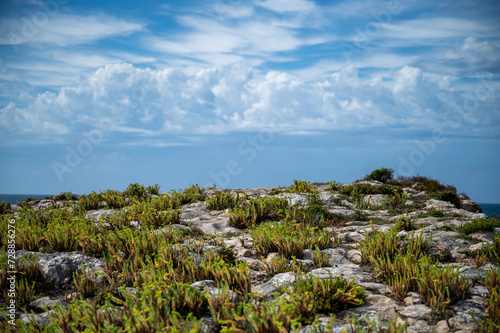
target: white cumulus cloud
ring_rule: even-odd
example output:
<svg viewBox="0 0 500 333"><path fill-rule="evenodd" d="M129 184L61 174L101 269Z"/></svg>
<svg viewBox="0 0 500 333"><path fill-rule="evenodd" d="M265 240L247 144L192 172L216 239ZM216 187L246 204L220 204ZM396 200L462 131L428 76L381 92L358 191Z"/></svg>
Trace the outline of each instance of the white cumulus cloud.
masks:
<svg viewBox="0 0 500 333"><path fill-rule="evenodd" d="M147 142L159 142L152 139L173 136L194 136L227 133L234 131L257 131L265 127L270 127L279 132L292 134L367 128L386 128L410 126L417 129L425 129L439 123L444 103L440 94L448 94L447 102L462 93L439 89L439 82L428 81L419 68L406 66L395 74L392 88L379 84L383 78L362 78L353 66L344 67L322 81L306 81L289 73L278 71L272 71L262 74L243 64L203 69L193 74L169 68L163 69L137 68L130 64L116 64L102 67L77 85L64 87L55 93L49 92L30 97L25 107L12 102L0 110L1 131L8 134L4 144L14 144L16 137L26 134L51 142L72 133L85 131L105 122L110 123L108 135L127 135L131 142L137 142L138 138L151 138ZM481 114L479 108L476 113L471 113L466 121L470 123ZM41 141L34 138L33 143Z"/></svg>

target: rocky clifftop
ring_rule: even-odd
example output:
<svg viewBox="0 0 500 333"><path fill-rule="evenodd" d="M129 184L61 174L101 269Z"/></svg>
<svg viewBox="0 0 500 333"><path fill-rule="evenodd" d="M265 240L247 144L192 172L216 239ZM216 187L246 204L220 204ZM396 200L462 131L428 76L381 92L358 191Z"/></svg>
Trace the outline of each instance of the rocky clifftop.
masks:
<svg viewBox="0 0 500 333"><path fill-rule="evenodd" d="M15 297L6 293L0 302L4 312L3 331L78 331L88 328L92 331L241 332L330 332L376 330L380 325L391 332L448 332L497 331L500 318L498 299L500 275L500 223L493 219L487 220L480 207L465 196L458 196L454 188L423 177L385 181L363 180L352 184L295 182L290 187L225 190L192 188L160 194L159 187L133 184L124 192L111 191L80 196L61 194L45 200L25 202L22 206L6 209L2 217L2 290L8 290L15 275ZM9 225L15 226L15 248L9 244ZM8 254L15 253L16 269L8 266ZM8 307L12 299L15 304L15 312Z"/></svg>

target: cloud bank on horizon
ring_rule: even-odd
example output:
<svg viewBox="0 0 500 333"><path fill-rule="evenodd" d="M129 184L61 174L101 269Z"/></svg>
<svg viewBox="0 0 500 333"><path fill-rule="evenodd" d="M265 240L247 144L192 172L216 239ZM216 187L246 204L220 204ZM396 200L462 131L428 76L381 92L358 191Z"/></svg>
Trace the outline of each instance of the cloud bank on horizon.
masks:
<svg viewBox="0 0 500 333"><path fill-rule="evenodd" d="M66 0L4 1L0 16L0 144L5 155L17 148L33 149L66 144L78 133L87 133L107 123L104 141L120 149L133 146L152 147L195 146L213 135L230 137L236 133L254 133L268 126L278 135L311 139L332 132L359 131L382 131L388 133L388 142L424 140L437 131L449 138L460 138L499 147L500 113L498 102L500 58L500 4L489 1L432 2L428 1L384 1L240 0L148 2L144 4L105 2L98 6L92 1L83 3ZM499 163L497 154L491 157L490 167Z"/></svg>

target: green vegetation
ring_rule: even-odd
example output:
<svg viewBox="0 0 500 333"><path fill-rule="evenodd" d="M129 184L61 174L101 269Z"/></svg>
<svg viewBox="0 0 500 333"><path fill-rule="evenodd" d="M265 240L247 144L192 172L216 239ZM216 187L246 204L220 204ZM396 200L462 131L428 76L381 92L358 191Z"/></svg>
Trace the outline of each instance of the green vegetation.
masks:
<svg viewBox="0 0 500 333"><path fill-rule="evenodd" d="M297 258L302 258L303 250L317 247L323 249L335 247L338 241L335 238L335 236L325 230L295 222L286 223L280 222L264 223L248 231L254 241L254 247L260 254L265 255L274 252L278 252L288 259Z"/></svg>
<svg viewBox="0 0 500 333"><path fill-rule="evenodd" d="M295 312L302 323L312 323L318 314L330 315L350 307L363 305L363 301L366 296L364 288L355 284L354 280L348 281L340 277L334 277L330 276L327 280L313 276L305 276L299 277L297 281L293 286L293 291L288 293L290 303L293 304Z"/></svg>
<svg viewBox="0 0 500 333"><path fill-rule="evenodd" d="M500 227L500 221L499 221L495 219L490 219L490 220L483 218L479 219L475 219L468 223L464 224L462 224L456 228L456 230L463 234L467 235L480 231L490 231L488 232L494 231L495 228Z"/></svg>
<svg viewBox="0 0 500 333"><path fill-rule="evenodd" d="M498 332L500 331L500 267L498 264L494 269L490 269L487 273L486 279L482 282L487 289L489 296L485 297L485 300L487 300L488 304L486 311L490 316L485 317L480 324L476 318L475 320L478 327L477 331L481 333Z"/></svg>
<svg viewBox="0 0 500 333"><path fill-rule="evenodd" d="M311 183L310 185L310 181L305 181L295 180L294 178L294 183L290 188L290 192L307 193L315 192L317 190L316 189Z"/></svg>
<svg viewBox="0 0 500 333"><path fill-rule="evenodd" d="M456 193L452 191L446 191L442 192L435 192L430 194L430 197L434 199L445 201L447 201L455 205L456 208L461 208L461 203L460 199Z"/></svg>
<svg viewBox="0 0 500 333"><path fill-rule="evenodd" d="M277 257L272 257L269 261L265 261L263 257L260 263L263 268L264 272L268 275L268 279L269 279L278 274L282 273L291 272L300 273L304 271L303 265L298 262L294 256L292 260L288 260L285 256L280 255Z"/></svg>
<svg viewBox="0 0 500 333"><path fill-rule="evenodd" d="M417 176L409 177L399 176L396 181L400 186L407 187L412 187L416 185L416 190L420 191L424 191L428 193L439 192L443 192L450 191L456 193L456 188L450 185L446 185L436 180L427 177L421 176Z"/></svg>
<svg viewBox="0 0 500 333"><path fill-rule="evenodd" d="M422 214L418 215L418 218L433 217L438 217L436 218L444 217L445 215L442 211L434 209Z"/></svg>
<svg viewBox="0 0 500 333"><path fill-rule="evenodd" d="M6 213L11 210L11 205L8 203L4 201L3 201L1 202L0 203L0 215L2 215Z"/></svg>
<svg viewBox="0 0 500 333"><path fill-rule="evenodd" d="M407 216L403 217L400 217L395 223L395 228L399 230L409 231L416 230L417 228L413 220L411 219Z"/></svg>
<svg viewBox="0 0 500 333"><path fill-rule="evenodd" d="M384 279L391 287L394 297L402 301L409 291L418 291L432 310L436 318L445 318L450 306L458 300L465 299L470 285L467 279L461 276L458 269L449 266L441 268L437 267L435 262L426 254L432 243L432 239L424 240L422 235L408 234L401 240L397 235L397 229L384 233L376 232L359 244L363 262L373 264L375 276Z"/></svg>
<svg viewBox="0 0 500 333"><path fill-rule="evenodd" d="M403 194L402 188L398 186L394 185L385 184L377 186L372 185L368 184L356 184L352 185L346 185L342 187L339 191L340 194L344 194L351 197L358 195L378 194L391 195L391 196L396 193Z"/></svg>
<svg viewBox="0 0 500 333"><path fill-rule="evenodd" d="M206 198L207 208L211 210L218 210L233 209L237 207L247 200L248 200L248 196L245 194L240 195L239 193L235 195L228 194L221 192L213 196Z"/></svg>
<svg viewBox="0 0 500 333"><path fill-rule="evenodd" d="M361 270L373 273L373 282L382 282L391 287L391 297L403 302L410 292L418 292L433 314L432 323L451 317L453 303L467 298L471 282L463 277L456 267L437 262L432 235L415 231L427 224L418 224L415 219L425 217L444 217L443 211L433 210L414 218L400 217L392 228L366 230L364 239L353 242L358 236L349 234L367 223L346 222L364 220L373 212L360 209L382 209L390 211L374 216L374 222L392 223L389 213L400 214L423 207L423 202L409 206L402 187L417 184L415 188L428 191L429 196L456 203L456 190L426 177L399 178L394 181L392 169L383 168L373 171L366 179L384 182L379 186L357 183L343 187L337 182L317 184L295 180L289 191L308 198L301 206L290 206L291 199L218 191L206 191L196 185L161 195L159 185L148 186L132 183L123 191L112 190L92 192L77 199L69 192L56 206L38 208L35 200L26 200L15 213L16 228L15 247L19 250L51 253L76 251L102 260L104 269L96 271L92 266L81 265L57 292L59 297L67 296L69 305L56 305L51 315L51 323L43 326L33 320L23 324L19 319L14 327L0 320L0 332L197 332L205 330L212 332L298 332L303 326L311 324L319 332L333 332L333 325L324 323L324 317L333 317L341 311L363 305L368 292L352 280L336 277L323 278L307 273L312 269L343 265L343 258L336 263L332 259L332 248L337 248L339 254L357 247L361 254ZM17 306L27 312L32 311L29 305L32 300L54 293L54 281L47 280L41 272L37 254L24 254L19 257L15 283ZM500 273L493 269L480 281L490 292L485 298L488 315L477 322L479 332L495 332L500 328ZM193 209L199 209L203 218L211 214L222 220L224 209L231 226L242 229L220 235L204 235L193 220L181 216L185 208L190 217ZM398 324L397 317L383 322L350 317L348 311L347 320L352 332L405 332L408 324ZM323 204L317 188L337 193L354 204L354 216L348 218ZM471 234L477 231L491 231L500 226L497 220L477 219L458 227L444 226L437 230L459 231L466 240L472 240ZM277 289L275 296L253 293L252 287L268 281L276 274L290 272L296 275L295 282ZM8 225L14 214L6 204L0 203L0 258L6 258L9 241ZM475 261L478 268L486 262L496 264L500 263L500 235L490 244L484 244ZM2 308L8 298L7 260L0 260L0 286L3 292ZM387 198L376 208L364 201L365 195L383 194ZM98 209L115 209L96 220L86 219L88 211ZM217 291L199 282L214 280ZM466 260L474 262L469 250ZM199 201L203 203L187 207L183 206ZM280 187L271 194L284 193ZM344 246L338 233L342 234L346 242ZM470 243L461 241L468 248Z"/></svg>
<svg viewBox="0 0 500 333"><path fill-rule="evenodd" d="M374 180L379 181L384 183L388 181L393 179L394 169L382 168L381 169L377 169L373 171L368 175L364 178L367 180Z"/></svg>

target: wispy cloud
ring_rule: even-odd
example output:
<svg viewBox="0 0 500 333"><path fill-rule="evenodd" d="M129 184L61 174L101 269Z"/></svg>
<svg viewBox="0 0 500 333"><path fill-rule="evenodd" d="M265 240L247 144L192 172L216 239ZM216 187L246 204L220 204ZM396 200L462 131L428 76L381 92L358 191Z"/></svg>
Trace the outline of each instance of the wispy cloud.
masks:
<svg viewBox="0 0 500 333"><path fill-rule="evenodd" d="M28 43L45 43L63 46L83 44L102 39L111 37L128 35L135 32L141 31L145 28L143 24L125 21L106 14L83 16L58 13L51 17L46 15L46 19L40 23L32 21L32 19L23 16L14 18L10 17L0 19L0 44L5 45L18 45Z"/></svg>

